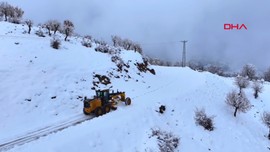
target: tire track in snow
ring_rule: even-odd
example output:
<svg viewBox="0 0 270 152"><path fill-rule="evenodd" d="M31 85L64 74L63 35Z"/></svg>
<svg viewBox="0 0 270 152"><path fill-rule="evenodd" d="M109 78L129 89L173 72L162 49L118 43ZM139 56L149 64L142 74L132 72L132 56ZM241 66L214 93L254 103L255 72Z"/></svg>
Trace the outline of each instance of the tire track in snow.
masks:
<svg viewBox="0 0 270 152"><path fill-rule="evenodd" d="M14 146L19 146L33 141L37 140L42 137L44 137L50 134L55 133L62 130L72 126L74 126L83 122L94 118L94 116L82 116L75 119L59 123L41 128L34 131L28 133L24 135L17 137L14 139L7 140L2 142L0 142L0 152L9 150L10 149L16 147Z"/></svg>

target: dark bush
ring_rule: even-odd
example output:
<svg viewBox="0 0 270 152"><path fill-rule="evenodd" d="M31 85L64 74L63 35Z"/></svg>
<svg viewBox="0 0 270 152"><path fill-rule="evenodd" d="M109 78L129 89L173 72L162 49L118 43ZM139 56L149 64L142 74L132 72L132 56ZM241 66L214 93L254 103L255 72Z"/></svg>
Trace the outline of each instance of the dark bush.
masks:
<svg viewBox="0 0 270 152"><path fill-rule="evenodd" d="M108 53L109 51L109 47L105 45L99 45L99 46L95 48L95 51L104 53Z"/></svg>
<svg viewBox="0 0 270 152"><path fill-rule="evenodd" d="M59 39L55 38L51 41L51 47L55 49L59 49L60 48L61 42Z"/></svg>
<svg viewBox="0 0 270 152"><path fill-rule="evenodd" d="M195 122L196 124L205 127L203 128L209 131L213 131L214 130L214 126L213 121L214 116L208 117L206 114L204 109L196 109L195 114L195 118L194 116Z"/></svg>
<svg viewBox="0 0 270 152"><path fill-rule="evenodd" d="M166 106L165 105L161 105L159 108L159 113L163 114L165 112L166 108Z"/></svg>

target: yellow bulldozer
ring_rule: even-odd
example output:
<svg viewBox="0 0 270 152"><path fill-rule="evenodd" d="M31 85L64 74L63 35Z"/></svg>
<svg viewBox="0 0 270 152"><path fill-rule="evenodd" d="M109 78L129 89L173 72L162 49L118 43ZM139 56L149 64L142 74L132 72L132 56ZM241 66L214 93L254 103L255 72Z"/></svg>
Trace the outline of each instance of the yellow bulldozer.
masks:
<svg viewBox="0 0 270 152"><path fill-rule="evenodd" d="M86 96L84 99L84 105L83 110L84 114L88 115L92 113L93 113L97 116L103 115L104 114L110 112L111 108L112 110L116 110L117 109L116 105L120 102L124 102L126 106L131 104L131 99L128 97L126 98L125 92L119 92L117 91L116 93L112 92L111 94L109 89L105 89L107 90L96 90L96 94L93 98L89 99Z"/></svg>

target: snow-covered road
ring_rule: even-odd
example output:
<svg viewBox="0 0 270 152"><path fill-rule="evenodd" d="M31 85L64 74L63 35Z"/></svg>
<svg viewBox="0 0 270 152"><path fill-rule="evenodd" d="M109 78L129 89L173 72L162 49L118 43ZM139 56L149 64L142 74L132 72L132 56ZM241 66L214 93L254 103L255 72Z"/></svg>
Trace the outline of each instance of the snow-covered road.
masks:
<svg viewBox="0 0 270 152"><path fill-rule="evenodd" d="M39 139L41 137L43 137L53 133L55 133L62 130L72 126L74 126L83 122L94 118L94 116L86 116L82 114L82 115L75 116L65 121L60 122L56 124L49 125L31 132L25 133L25 134L12 139L11 139L0 141L0 151L5 151L10 149L16 146L22 145L29 142Z"/></svg>

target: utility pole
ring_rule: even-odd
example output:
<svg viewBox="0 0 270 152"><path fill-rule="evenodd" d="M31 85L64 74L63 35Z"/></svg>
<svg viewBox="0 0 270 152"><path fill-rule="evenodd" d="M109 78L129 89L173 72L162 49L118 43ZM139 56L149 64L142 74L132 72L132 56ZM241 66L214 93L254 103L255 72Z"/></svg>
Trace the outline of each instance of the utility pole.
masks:
<svg viewBox="0 0 270 152"><path fill-rule="evenodd" d="M182 57L182 67L185 67L186 65L186 43L189 41L185 40L180 42L184 43L183 44L183 48Z"/></svg>

